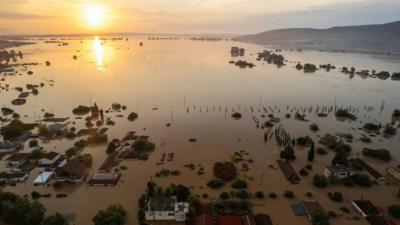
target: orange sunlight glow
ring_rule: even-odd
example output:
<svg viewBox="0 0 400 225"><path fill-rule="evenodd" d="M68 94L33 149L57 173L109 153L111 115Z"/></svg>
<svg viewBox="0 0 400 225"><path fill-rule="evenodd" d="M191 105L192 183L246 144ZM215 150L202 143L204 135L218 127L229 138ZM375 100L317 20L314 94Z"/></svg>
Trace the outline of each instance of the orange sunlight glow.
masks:
<svg viewBox="0 0 400 225"><path fill-rule="evenodd" d="M99 4L88 4L90 5L86 5L84 9L84 17L86 24L93 28L102 26L106 22L107 16L107 8L105 5Z"/></svg>

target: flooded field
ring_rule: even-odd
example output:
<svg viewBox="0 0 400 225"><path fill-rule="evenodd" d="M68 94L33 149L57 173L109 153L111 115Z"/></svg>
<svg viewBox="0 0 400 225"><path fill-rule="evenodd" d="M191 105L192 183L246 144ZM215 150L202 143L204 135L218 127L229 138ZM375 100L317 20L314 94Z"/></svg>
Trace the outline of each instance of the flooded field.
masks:
<svg viewBox="0 0 400 225"><path fill-rule="evenodd" d="M344 133L353 135L351 156L359 156L384 175L387 167L398 165L400 138L399 132L394 136L370 135L359 129L367 122L385 124L392 122L392 112L400 107L400 81L363 78L356 75L352 79L338 69L343 66L379 71L400 72L400 59L380 56L306 51L301 52L284 50L280 52L288 61L282 68L257 59L257 53L266 49L260 46L228 41L195 41L187 39L171 40L149 40L145 38L130 37L120 40L102 39L98 37L80 40L61 40L69 44L60 47L58 43L47 43L43 40L35 40L36 44L14 48L25 55L17 63L40 63L27 68L17 67L18 75L3 75L0 84L10 86L0 90L1 107L11 108L20 115L23 122L30 123L43 119L44 112L52 113L57 117L69 117L67 127L85 128L85 116L81 117L72 114L72 110L79 105L91 106L95 103L103 110L110 109L114 102L127 106L126 110L105 112L105 118L110 118L116 125L101 125L108 128L108 140L121 139L130 131L135 131L137 135L146 135L157 146L146 161L134 160L125 160L117 167L123 176L116 187L90 187L83 184L78 185L68 184L55 189L49 185L34 186L33 182L40 170L36 167L30 174L28 180L15 186L5 186L3 190L29 196L33 190L43 194L51 193L52 197L39 199L46 207L49 213L60 212L73 218L74 224L90 224L95 213L113 203L119 203L128 211L128 225L137 225L138 199L146 189L147 182L151 180L163 186L173 183L186 185L205 202L218 197L222 191L230 191L229 184L218 190L209 189L206 184L213 176L213 164L218 161L230 161L233 153L244 149L250 155L249 171L240 171L239 177L248 180L250 192L277 193L278 199L252 199L255 212L268 213L275 224L311 224L307 218L294 216L289 205L302 200L307 200L306 193L313 192L312 200L318 200L326 211L335 211L339 216L330 220L332 224L368 224L365 220L348 219L360 214L350 205L353 199L367 198L382 207L399 202L398 189L395 185L382 182L369 188L331 185L324 189L314 187L312 181L313 174L323 174L324 168L330 164L335 152L329 150L327 155L316 155L309 175L301 178L300 184L294 185L287 181L276 163L281 149L274 137L265 141L265 133L282 126L293 138L309 135L319 147L318 139L326 133ZM94 159L86 178L96 173L106 157L107 144L85 147L82 153L90 153ZM51 140L40 140L39 144L47 151L53 151L63 154L79 139L56 138ZM14 87L43 83L37 95L29 95L24 105L12 105L11 101L17 98L20 93ZM394 158L385 163L364 156L360 153L364 147L388 149ZM328 72L321 70L311 73L305 73L295 68L298 61L302 63L326 64L330 63L338 67ZM297 172L308 164L307 157L308 147L295 146L296 159L292 164ZM356 121L335 118L334 108L349 108L357 117ZM331 201L326 194L331 191L341 191L344 195L344 201L340 203ZM254 63L254 68L242 69L228 62L239 59ZM179 170L182 174L164 178L155 176L162 169ZM231 46L238 46L247 50L244 57L231 57ZM262 126L270 114L279 119L271 129ZM191 170L183 166L190 163L204 168L204 175L197 175L197 169ZM163 153L174 153L173 160L159 163ZM286 199L282 193L288 189L295 193L295 199ZM131 123L127 118L130 112L138 113L138 118ZM351 209L350 215L344 214L338 209L344 205ZM305 114L305 120L294 119L296 111ZM319 131L313 133L308 126L313 123L318 124ZM364 135L370 136L372 143L365 143L359 140ZM324 107L328 117L321 117L317 115ZM67 193L67 198L55 198L56 193ZM235 111L242 115L241 119L231 118ZM6 162L1 160L1 168L6 171ZM27 143L21 152L30 148ZM205 192L209 198L202 197Z"/></svg>

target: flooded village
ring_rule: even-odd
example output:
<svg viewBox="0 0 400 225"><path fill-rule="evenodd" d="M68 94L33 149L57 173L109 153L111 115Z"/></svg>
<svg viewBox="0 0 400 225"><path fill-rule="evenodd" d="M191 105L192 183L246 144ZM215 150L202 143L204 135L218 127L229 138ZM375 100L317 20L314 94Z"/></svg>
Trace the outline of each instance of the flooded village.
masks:
<svg viewBox="0 0 400 225"><path fill-rule="evenodd" d="M1 101L0 178L1 187L0 200L3 213L21 203L29 216L20 217L1 215L7 224L37 224L62 217L70 224L108 224L115 220L115 224L256 225L313 224L320 225L359 224L384 225L400 224L400 164L398 160L400 143L400 59L393 55L377 55L292 49L281 49L238 42L228 38L173 36L132 36L118 37L32 37L19 40L14 46L7 42L0 46L0 97Z"/></svg>

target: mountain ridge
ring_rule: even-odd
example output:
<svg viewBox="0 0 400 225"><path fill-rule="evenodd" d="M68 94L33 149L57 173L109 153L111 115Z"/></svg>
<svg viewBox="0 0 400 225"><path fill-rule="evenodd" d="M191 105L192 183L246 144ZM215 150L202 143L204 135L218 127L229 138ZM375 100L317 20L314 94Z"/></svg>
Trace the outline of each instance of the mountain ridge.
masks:
<svg viewBox="0 0 400 225"><path fill-rule="evenodd" d="M380 24L345 26L336 26L325 29L307 28L288 28L272 30L259 33L241 36L234 38L234 40L238 41L264 45L272 45L282 47L326 50L337 51L375 52L381 52L400 53L400 21L389 22L391 23Z"/></svg>

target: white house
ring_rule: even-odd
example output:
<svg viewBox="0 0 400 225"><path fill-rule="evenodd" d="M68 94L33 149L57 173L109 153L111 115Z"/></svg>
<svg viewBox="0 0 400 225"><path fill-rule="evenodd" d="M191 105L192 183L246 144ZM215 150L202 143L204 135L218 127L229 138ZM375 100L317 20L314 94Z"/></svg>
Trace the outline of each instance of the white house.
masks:
<svg viewBox="0 0 400 225"><path fill-rule="evenodd" d="M330 177L334 177L340 179L344 179L349 177L350 175L351 177L351 170L349 167L343 166L328 166L330 167L326 167L324 171L324 175L328 178Z"/></svg>
<svg viewBox="0 0 400 225"><path fill-rule="evenodd" d="M189 212L189 203L185 202L177 202L176 197L154 197L149 199L146 205L145 214L145 219L149 221L166 221L168 220L173 221L184 222L186 219Z"/></svg>

